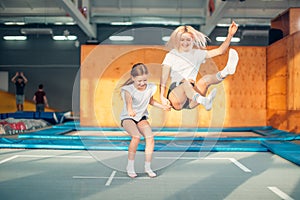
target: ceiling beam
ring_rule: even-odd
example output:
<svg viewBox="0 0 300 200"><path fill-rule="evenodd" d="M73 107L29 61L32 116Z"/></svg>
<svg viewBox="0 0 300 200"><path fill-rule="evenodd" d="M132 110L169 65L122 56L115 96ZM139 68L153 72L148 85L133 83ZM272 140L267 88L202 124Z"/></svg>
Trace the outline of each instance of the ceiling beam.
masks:
<svg viewBox="0 0 300 200"><path fill-rule="evenodd" d="M60 2L65 11L75 20L78 25L85 33L85 34L91 38L97 38L96 27L95 23L94 25L92 25L90 24L88 19L84 17L84 16L74 4L69 0L61 0Z"/></svg>
<svg viewBox="0 0 300 200"><path fill-rule="evenodd" d="M227 5L227 1L219 1L218 3L217 1L216 9L211 16L207 16L206 20L206 24L205 25L200 27L200 31L208 36L209 36L212 31L213 31L217 24L223 17L226 11Z"/></svg>
<svg viewBox="0 0 300 200"><path fill-rule="evenodd" d="M91 8L91 17L100 16L124 16L128 17L143 16L164 17L177 17L179 18L183 16L186 17L201 17L205 16L205 13L202 8L201 10L198 8L183 8L179 13L178 9L174 8L124 8L98 7L95 7Z"/></svg>

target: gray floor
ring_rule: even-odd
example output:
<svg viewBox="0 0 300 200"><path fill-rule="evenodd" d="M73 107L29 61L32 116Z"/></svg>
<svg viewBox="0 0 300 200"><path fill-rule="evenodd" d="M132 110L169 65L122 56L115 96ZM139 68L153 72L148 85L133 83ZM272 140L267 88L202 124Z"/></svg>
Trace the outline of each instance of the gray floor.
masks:
<svg viewBox="0 0 300 200"><path fill-rule="evenodd" d="M300 199L300 167L271 153L242 153L222 152L202 154L195 152L177 153L179 152L154 153L153 167L157 169L158 178L148 178L145 173L140 173L137 179L128 178L124 170L126 163L126 156L127 152L85 151L43 150L0 149L0 199L60 200L93 199L103 199L107 200L114 199L147 199L156 200L165 199L169 200L180 199L198 199L213 200L228 199L248 200L261 199L265 200L274 199ZM142 163L142 155L136 162Z"/></svg>

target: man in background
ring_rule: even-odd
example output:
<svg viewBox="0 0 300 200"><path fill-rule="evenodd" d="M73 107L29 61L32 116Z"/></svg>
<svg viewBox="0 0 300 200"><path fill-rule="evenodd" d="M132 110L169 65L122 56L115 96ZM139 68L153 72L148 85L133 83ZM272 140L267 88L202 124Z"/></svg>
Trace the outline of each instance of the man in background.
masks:
<svg viewBox="0 0 300 200"><path fill-rule="evenodd" d="M25 96L24 92L25 90L25 86L28 81L26 77L25 77L23 72L16 72L15 76L10 80L15 84L16 88L16 101L17 111L23 111L24 108L23 103L24 105Z"/></svg>
<svg viewBox="0 0 300 200"><path fill-rule="evenodd" d="M45 91L43 89L43 84L40 84L38 87L38 89L35 93L34 97L33 98L34 103L35 101L36 107L36 112L44 112L45 108L46 107L44 106L49 107L48 102Z"/></svg>

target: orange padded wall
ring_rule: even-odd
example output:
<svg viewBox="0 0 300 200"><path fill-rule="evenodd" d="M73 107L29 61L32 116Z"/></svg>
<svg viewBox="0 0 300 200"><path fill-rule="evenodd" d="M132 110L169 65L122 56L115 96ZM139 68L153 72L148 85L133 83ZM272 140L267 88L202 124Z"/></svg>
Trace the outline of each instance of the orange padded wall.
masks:
<svg viewBox="0 0 300 200"><path fill-rule="evenodd" d="M92 126L113 127L120 126L119 117L123 104L119 93L121 84L130 77L129 74L132 65L138 62L142 62L146 64L150 71L149 81L157 84L158 90L154 98L159 101L159 83L161 72L161 63L167 51L161 46L138 46L116 45L82 45L81 50L80 104L80 122L81 126ZM201 106L191 110L173 111L168 112L149 106L151 125L157 127L217 127L262 126L266 125L266 47L232 47L238 51L240 59L235 76L229 76L226 80L219 84L210 88L217 87L218 91L213 107L212 111L207 111ZM221 69L226 65L228 53L210 60L201 66L199 77L204 74L216 72Z"/></svg>
<svg viewBox="0 0 300 200"><path fill-rule="evenodd" d="M299 85L300 81L300 46L299 42L300 38L300 32L297 32L282 39L269 46L267 49L267 115L267 124L279 129L295 132L300 132L300 89Z"/></svg>

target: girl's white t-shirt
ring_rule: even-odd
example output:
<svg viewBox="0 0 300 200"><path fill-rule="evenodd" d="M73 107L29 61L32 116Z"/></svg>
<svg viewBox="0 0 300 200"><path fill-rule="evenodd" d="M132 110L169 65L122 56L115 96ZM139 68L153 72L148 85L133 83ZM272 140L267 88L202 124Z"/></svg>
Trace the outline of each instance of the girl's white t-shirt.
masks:
<svg viewBox="0 0 300 200"><path fill-rule="evenodd" d="M175 49L172 49L171 51L167 53L162 64L171 67L170 78L171 76L171 80L172 84L174 81L178 85L183 79L196 81L196 78L201 64L205 62L205 59L207 54L207 50L195 49L190 50L192 51L186 52L179 52Z"/></svg>
<svg viewBox="0 0 300 200"><path fill-rule="evenodd" d="M133 84L127 85L122 87L121 90L121 95L124 102L124 106L120 116L121 121L122 120L128 118L134 119L134 120L138 121L144 116L148 117L149 114L147 109L151 98L155 93L157 89L156 85L152 83L148 83L145 90L141 91L136 89ZM126 105L125 96L125 91L126 91L131 95L132 99L132 107L135 112L136 112L136 116L134 117L129 116L128 113Z"/></svg>

